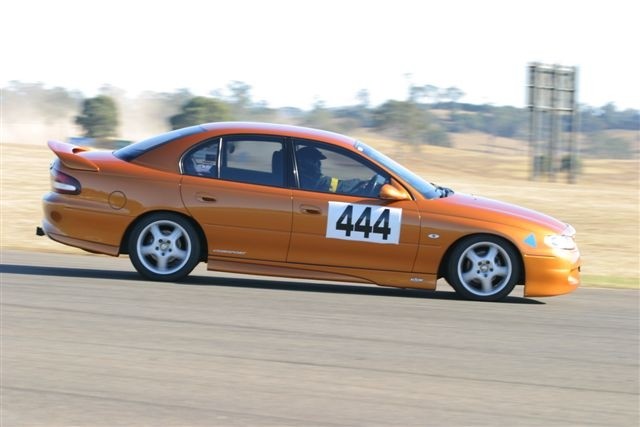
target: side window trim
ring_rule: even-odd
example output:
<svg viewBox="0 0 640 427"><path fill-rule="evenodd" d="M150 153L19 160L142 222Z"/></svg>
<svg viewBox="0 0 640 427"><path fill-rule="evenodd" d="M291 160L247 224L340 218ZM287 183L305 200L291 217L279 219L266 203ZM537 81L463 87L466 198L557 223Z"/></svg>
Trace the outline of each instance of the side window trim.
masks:
<svg viewBox="0 0 640 427"><path fill-rule="evenodd" d="M294 189L300 189L300 185L298 173L297 163L295 153L295 138L288 137L286 138L287 152L287 169L288 187Z"/></svg>

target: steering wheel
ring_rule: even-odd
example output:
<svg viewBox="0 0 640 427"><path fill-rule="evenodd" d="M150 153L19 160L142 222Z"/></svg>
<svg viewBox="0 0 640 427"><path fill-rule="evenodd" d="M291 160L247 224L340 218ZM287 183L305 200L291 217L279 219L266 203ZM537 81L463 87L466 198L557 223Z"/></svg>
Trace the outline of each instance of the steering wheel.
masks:
<svg viewBox="0 0 640 427"><path fill-rule="evenodd" d="M376 185L377 181L377 174L374 174L370 180L366 181L362 181L356 185L352 191L352 193L356 194L373 195L372 192Z"/></svg>

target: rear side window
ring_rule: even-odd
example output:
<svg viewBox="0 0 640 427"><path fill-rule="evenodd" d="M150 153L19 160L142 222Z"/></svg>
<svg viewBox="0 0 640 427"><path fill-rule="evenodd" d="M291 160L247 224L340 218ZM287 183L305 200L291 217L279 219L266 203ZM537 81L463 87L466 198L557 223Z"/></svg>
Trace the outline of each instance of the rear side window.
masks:
<svg viewBox="0 0 640 427"><path fill-rule="evenodd" d="M220 138L216 138L216 139L205 142L197 146L182 157L181 170L183 174L187 175L214 178L218 178L218 159L220 142Z"/></svg>
<svg viewBox="0 0 640 427"><path fill-rule="evenodd" d="M223 138L220 158L220 178L226 180L255 184L281 187L285 185L285 172L284 157L285 146L283 138L268 136L233 136Z"/></svg>
<svg viewBox="0 0 640 427"><path fill-rule="evenodd" d="M131 161L148 151L167 143L182 137L199 133L205 131L205 129L198 125L175 130L141 141L134 143L115 151L113 154L118 158L125 161Z"/></svg>

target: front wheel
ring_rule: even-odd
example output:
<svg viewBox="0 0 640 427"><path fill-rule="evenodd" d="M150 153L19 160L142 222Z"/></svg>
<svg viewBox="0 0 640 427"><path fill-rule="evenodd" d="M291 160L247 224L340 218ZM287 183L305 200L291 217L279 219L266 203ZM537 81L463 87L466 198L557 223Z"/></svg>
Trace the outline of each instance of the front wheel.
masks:
<svg viewBox="0 0 640 427"><path fill-rule="evenodd" d="M460 296L468 299L484 301L495 301L506 297L513 289L521 275L521 266L519 257L515 249L508 242L501 238L489 235L478 235L462 240L452 251L447 268L447 280Z"/></svg>
<svg viewBox="0 0 640 427"><path fill-rule="evenodd" d="M133 227L128 243L130 258L133 265L140 274L149 279L159 281L175 281L186 277L195 267L199 261L200 243L197 233L189 221L179 215L171 213L157 213L144 218Z"/></svg>

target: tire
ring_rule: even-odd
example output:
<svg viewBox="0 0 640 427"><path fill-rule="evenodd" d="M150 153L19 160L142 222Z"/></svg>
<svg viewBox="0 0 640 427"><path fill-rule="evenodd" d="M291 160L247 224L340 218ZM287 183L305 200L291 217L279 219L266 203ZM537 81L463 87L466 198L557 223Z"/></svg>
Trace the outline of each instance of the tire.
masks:
<svg viewBox="0 0 640 427"><path fill-rule="evenodd" d="M156 281L176 281L184 278L198 265L201 246L198 234L191 223L182 216L170 212L153 214L140 220L131 231L128 243L130 258L133 265L140 274L146 278Z"/></svg>
<svg viewBox="0 0 640 427"><path fill-rule="evenodd" d="M466 238L456 245L450 255L447 270L447 280L459 295L467 299L482 301L495 301L503 299L511 292L521 276L522 269L519 255L510 243L500 237L489 235L477 235Z"/></svg>

